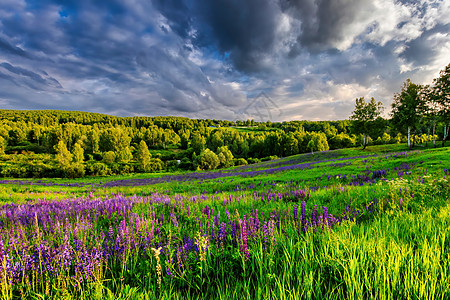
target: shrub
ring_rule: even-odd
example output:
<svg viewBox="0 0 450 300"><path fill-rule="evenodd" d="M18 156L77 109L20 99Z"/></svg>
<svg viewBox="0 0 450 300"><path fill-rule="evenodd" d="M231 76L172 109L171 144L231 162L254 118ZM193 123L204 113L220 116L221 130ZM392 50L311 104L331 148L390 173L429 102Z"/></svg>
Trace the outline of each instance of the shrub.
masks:
<svg viewBox="0 0 450 300"><path fill-rule="evenodd" d="M234 164L237 166L243 165L247 165L249 163L243 158L237 158L239 159L235 159Z"/></svg>
<svg viewBox="0 0 450 300"><path fill-rule="evenodd" d="M116 158L116 154L112 151L108 151L108 152L103 153L103 162L108 163L110 164L114 162Z"/></svg>

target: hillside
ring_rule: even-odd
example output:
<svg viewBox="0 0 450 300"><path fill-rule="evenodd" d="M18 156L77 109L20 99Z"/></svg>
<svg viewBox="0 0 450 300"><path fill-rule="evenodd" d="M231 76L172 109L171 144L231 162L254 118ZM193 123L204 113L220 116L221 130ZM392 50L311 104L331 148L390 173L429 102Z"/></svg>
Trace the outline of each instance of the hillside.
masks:
<svg viewBox="0 0 450 300"><path fill-rule="evenodd" d="M0 181L0 255L4 262L0 269L3 296L7 298L34 297L46 293L56 298L71 296L93 299L108 298L210 299L226 295L231 299L293 299L306 298L317 299L390 297L394 291L399 298L427 298L431 295L448 298L448 282L444 273L449 269L450 212L450 170L450 147L405 151L405 144L330 151L298 155L224 170L161 174L149 174L72 179L21 180L13 179Z"/></svg>
<svg viewBox="0 0 450 300"><path fill-rule="evenodd" d="M230 122L231 121L191 119L179 117L129 117L125 118L85 112L0 110L0 177L25 178L100 176L156 172L170 172L194 170L210 170L250 164L298 154L359 146L365 141L372 145L390 144L405 142L405 136L388 127L388 120L378 121L377 131L367 138L356 130L353 121L322 121L318 122L296 121L277 123L268 122L258 123L253 120ZM433 137L426 134L416 134L413 139L416 146L431 147Z"/></svg>

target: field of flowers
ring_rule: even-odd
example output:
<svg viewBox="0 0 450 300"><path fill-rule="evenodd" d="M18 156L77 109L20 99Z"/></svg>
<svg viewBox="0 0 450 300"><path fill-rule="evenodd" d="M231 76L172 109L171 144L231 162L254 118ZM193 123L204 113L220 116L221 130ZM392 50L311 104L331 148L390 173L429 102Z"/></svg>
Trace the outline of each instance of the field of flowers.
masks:
<svg viewBox="0 0 450 300"><path fill-rule="evenodd" d="M95 178L68 181L56 180L0 180L0 299L9 299L311 299L450 299L450 147L407 152L385 148L374 151L342 150L300 155L268 162L219 171L133 177Z"/></svg>

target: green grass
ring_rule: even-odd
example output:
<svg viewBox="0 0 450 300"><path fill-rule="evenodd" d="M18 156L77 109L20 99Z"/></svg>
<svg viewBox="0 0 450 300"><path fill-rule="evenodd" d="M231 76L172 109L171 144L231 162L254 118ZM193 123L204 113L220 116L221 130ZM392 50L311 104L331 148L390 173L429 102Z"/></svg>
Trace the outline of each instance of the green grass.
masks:
<svg viewBox="0 0 450 300"><path fill-rule="evenodd" d="M405 145L370 146L366 150L346 149L314 154L306 154L253 165L252 170L267 170L291 162L299 163L318 162L307 169L296 169L249 177L233 176L209 180L165 183L143 186L102 187L93 185L82 186L0 185L0 201L4 203L37 204L54 199L98 197L105 200L118 194L150 196L147 200L136 201L131 211L110 219L95 214L91 219L75 218L64 221L77 229L86 246L102 241L102 230L122 224L131 230L136 226L135 219L152 221L163 215L164 221L156 221L162 233L158 239L169 253L177 248L176 237L187 235L194 239L220 211L221 222L242 222L244 214L249 219L258 209L260 224L267 224L275 215L280 222L268 244L260 234L248 242L248 258L234 244L230 235L222 244L211 242L203 262L200 253L190 251L183 263L191 268L181 269L174 262L170 262L167 252L161 255L162 275L161 286L157 282L156 260L150 248L139 254L130 250L122 256L108 259L100 270L84 282L76 285L70 277L51 277L47 285L35 280L32 285L20 284L12 286L0 276L1 298L78 299L450 299L450 189L449 176L443 172L450 169L450 148L420 149L400 156L388 153L405 151ZM349 219L331 229L318 227L303 234L294 215L294 210L301 214L301 200L280 195L299 190L307 191L305 206L308 217L316 206L320 214L325 206L329 213L338 217L348 215ZM105 178L86 178L74 180L51 180L57 183L80 183L99 184L109 180L156 177L164 174L141 174L137 176L117 176ZM386 174L375 180L359 185L349 185L357 174L365 174L366 170L386 170ZM14 238L8 232L17 232L16 225L7 223L7 219L0 208L0 223L8 224L0 232L6 248L11 249ZM62 240L51 232L41 238L59 246ZM341 158L378 154L373 157L350 159ZM214 215L208 217L204 213L205 207L214 211ZM176 215L179 227L170 222L172 214ZM32 232L37 229L33 225L25 230ZM272 195L269 199L260 200L264 195ZM166 272L168 267L174 278ZM236 167L229 172L241 170ZM330 159L338 161L321 162Z"/></svg>

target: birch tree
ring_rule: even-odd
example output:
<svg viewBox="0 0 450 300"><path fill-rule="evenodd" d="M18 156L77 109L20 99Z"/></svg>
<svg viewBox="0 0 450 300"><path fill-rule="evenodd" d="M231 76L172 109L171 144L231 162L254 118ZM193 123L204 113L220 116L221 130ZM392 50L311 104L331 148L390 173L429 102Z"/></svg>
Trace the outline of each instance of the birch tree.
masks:
<svg viewBox="0 0 450 300"><path fill-rule="evenodd" d="M369 139L368 138L373 128L373 124L380 115L383 110L383 106L381 102L377 102L372 96L371 101L366 103L364 97L356 99L355 107L350 118L353 122L353 127L355 132L363 135L363 151L368 144Z"/></svg>
<svg viewBox="0 0 450 300"><path fill-rule="evenodd" d="M394 95L394 100L392 104L392 122L397 129L402 132L407 131L408 145L409 149L413 148L412 147L411 140L411 135L414 135L418 124L422 116L421 113L421 98L419 95L420 89L421 91L421 86L413 83L408 78L402 88L401 92Z"/></svg>
<svg viewBox="0 0 450 300"><path fill-rule="evenodd" d="M438 114L441 120L444 124L444 129L442 143L443 147L448 136L450 128L450 64L440 71L440 77L433 79L432 92L432 101L436 103L438 107Z"/></svg>

